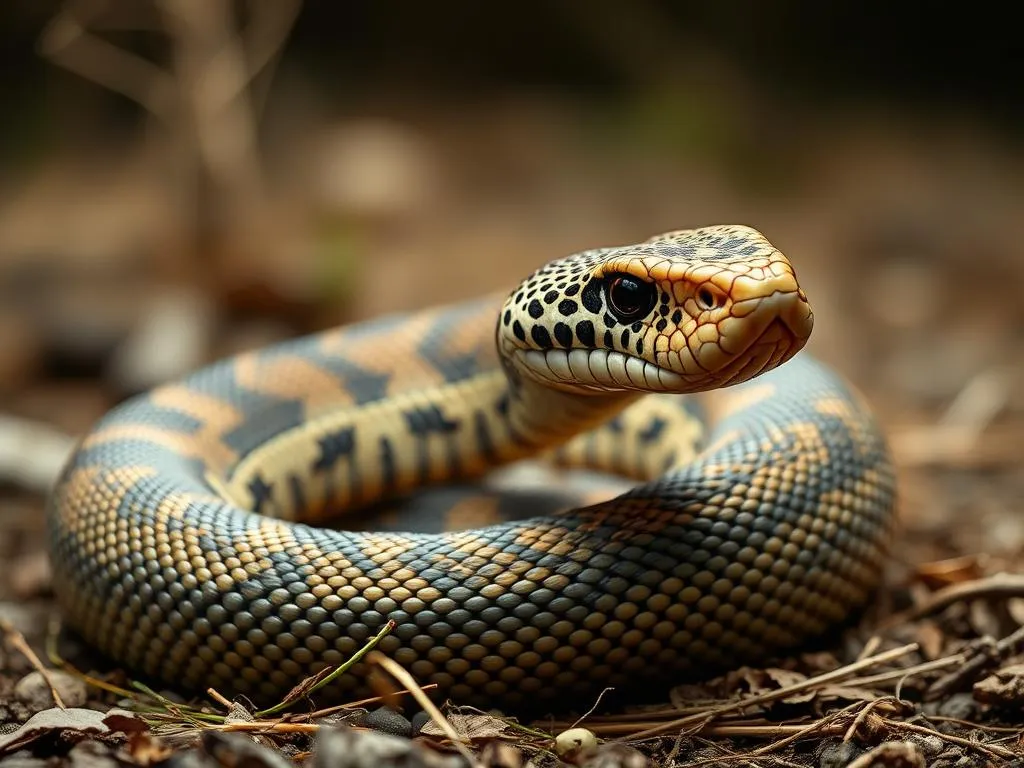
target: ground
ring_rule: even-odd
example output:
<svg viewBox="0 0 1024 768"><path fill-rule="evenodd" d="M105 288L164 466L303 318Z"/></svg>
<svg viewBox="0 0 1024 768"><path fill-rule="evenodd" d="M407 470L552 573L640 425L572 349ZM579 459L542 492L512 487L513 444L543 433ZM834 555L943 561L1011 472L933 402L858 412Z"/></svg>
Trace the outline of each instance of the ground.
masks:
<svg viewBox="0 0 1024 768"><path fill-rule="evenodd" d="M184 237L188 217L167 189L160 142L139 142L126 151L60 157L7 190L0 211L0 374L0 474L5 482L0 502L0 760L16 753L20 764L158 763L168 759L234 765L304 759L319 725L359 716L333 712L277 717L211 698L188 706L133 688L131 680L56 628L42 512L46 487L73 437L125 395L231 351L340 322L457 299L508 285L546 259L586 247L633 241L667 229L730 221L761 228L793 261L819 318L810 349L849 377L885 423L900 470L900 523L884 588L860 624L824 648L678 690L659 707L607 716L513 724L486 713L449 712L430 721L417 741L461 746L485 765L555 764L553 735L579 723L605 742L595 753L567 757L584 765L640 765L636 749L658 765L907 766L1011 765L1024 760L1024 521L1024 467L1016 450L1024 443L1024 337L1021 161L978 127L929 117L929 127L874 111L800 120L804 133L773 144L769 163L753 135L728 138L754 160L731 167L708 153L638 138L628 120L593 131L586 114L535 99L454 113L319 121L291 126L295 140L273 158L271 192L258 209L211 240ZM407 743L343 742L356 732L322 740L317 765L340 764L376 749L407 750ZM134 709L113 718L78 709L60 712L35 668L45 668L68 699L91 710ZM392 759L366 757L365 765L440 765L438 753L425 752ZM88 673L84 694L78 677L55 671L61 659ZM41 709L35 732L13 730ZM314 711L315 692L288 711ZM407 715L421 708L404 695Z"/></svg>

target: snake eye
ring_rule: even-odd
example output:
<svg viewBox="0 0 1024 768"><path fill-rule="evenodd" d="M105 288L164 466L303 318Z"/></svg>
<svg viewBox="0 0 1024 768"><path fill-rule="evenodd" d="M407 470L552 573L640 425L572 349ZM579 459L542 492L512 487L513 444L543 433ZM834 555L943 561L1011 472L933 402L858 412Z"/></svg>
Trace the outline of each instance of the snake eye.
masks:
<svg viewBox="0 0 1024 768"><path fill-rule="evenodd" d="M656 290L654 284L642 280L631 275L621 274L612 276L608 283L607 294L609 306L612 312L620 321L627 322L635 320L648 314L654 305L656 298Z"/></svg>

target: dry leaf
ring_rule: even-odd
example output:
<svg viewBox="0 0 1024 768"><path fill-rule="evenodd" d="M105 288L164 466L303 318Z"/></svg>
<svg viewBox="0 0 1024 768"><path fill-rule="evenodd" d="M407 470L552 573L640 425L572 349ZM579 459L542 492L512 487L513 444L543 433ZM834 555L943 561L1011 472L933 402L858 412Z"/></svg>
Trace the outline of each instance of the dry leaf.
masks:
<svg viewBox="0 0 1024 768"><path fill-rule="evenodd" d="M916 626L916 641L921 649L922 654L925 658L930 660L939 658L944 655L943 650L946 640L945 634L936 622L924 618Z"/></svg>
<svg viewBox="0 0 1024 768"><path fill-rule="evenodd" d="M467 714L451 713L446 716L448 722L459 736L465 740L474 741L497 739L509 736L512 730L506 722L494 716L483 713ZM437 724L429 720L421 729L420 734L436 737L445 737L445 734Z"/></svg>
<svg viewBox="0 0 1024 768"><path fill-rule="evenodd" d="M64 709L52 708L38 713L13 732L0 736L0 756L18 751L42 738L55 738L67 743L72 743L86 739L99 737L105 740L112 739L119 742L125 738L125 731L119 729L127 725L126 720L138 723L139 719L131 713L119 710L104 713L89 709L75 708Z"/></svg>
<svg viewBox="0 0 1024 768"><path fill-rule="evenodd" d="M974 699L983 703L996 706L1020 708L1024 702L1024 664L1017 663L1006 666L976 683L973 688Z"/></svg>
<svg viewBox="0 0 1024 768"><path fill-rule="evenodd" d="M174 750L158 738L145 731L140 731L131 734L124 751L136 765L147 766L163 762L174 754Z"/></svg>
<svg viewBox="0 0 1024 768"><path fill-rule="evenodd" d="M976 554L918 564L915 569L917 577L931 588L935 589L980 578L985 574Z"/></svg>

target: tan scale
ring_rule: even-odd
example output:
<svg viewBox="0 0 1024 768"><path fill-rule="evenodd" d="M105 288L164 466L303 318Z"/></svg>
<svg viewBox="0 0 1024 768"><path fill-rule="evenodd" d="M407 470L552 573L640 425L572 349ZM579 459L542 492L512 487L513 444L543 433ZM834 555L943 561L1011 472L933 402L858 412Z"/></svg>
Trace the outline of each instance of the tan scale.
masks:
<svg viewBox="0 0 1024 768"><path fill-rule="evenodd" d="M266 352L257 350L123 404L86 436L56 489L50 509L55 587L72 626L117 661L174 685L275 702L304 677L345 661L391 618L396 626L378 647L443 696L468 704L526 709L591 699L606 687L645 694L673 681L784 653L855 615L878 582L894 520L895 480L884 440L864 401L831 372L799 352L814 319L792 265L759 232L743 226L720 226L666 233L639 244L585 251L544 265L507 295L405 315L373 328L337 329ZM432 484L474 481L501 465L533 457L574 468L621 473L635 484L623 496L595 490L585 505L508 520L493 500L448 508L445 523L465 530L429 534L344 531L316 525L344 525L344 514ZM320 697L341 700L367 694L367 666L359 663ZM261 415L249 402L283 406L276 434L255 446ZM354 437L343 456L324 458L322 442L340 434ZM381 441L391 446L392 477L386 478ZM700 408L682 408L679 397L702 397Z"/></svg>

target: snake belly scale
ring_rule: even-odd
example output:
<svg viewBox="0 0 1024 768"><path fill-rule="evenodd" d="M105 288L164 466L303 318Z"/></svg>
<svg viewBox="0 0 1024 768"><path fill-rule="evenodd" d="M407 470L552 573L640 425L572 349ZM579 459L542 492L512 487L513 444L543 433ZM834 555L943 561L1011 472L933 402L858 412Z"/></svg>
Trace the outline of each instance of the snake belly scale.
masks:
<svg viewBox="0 0 1024 768"><path fill-rule="evenodd" d="M629 690L750 662L790 650L849 619L878 585L894 519L895 478L884 438L862 400L828 368L799 352L811 330L812 314L790 264L759 232L738 225L669 232L635 245L585 251L545 265L507 295L356 324L239 355L127 401L102 419L81 442L56 485L48 511L55 590L69 623L116 662L182 689L243 694L260 703L277 700L304 677L345 661L387 622L396 624L378 648L457 703L514 708L594 695L608 685ZM465 529L429 533L344 530L338 516L439 483L478 478L494 467L538 454L564 464L607 468L626 442L639 447L625 469L638 483L612 500ZM359 697L368 691L366 663L359 663L322 698Z"/></svg>

